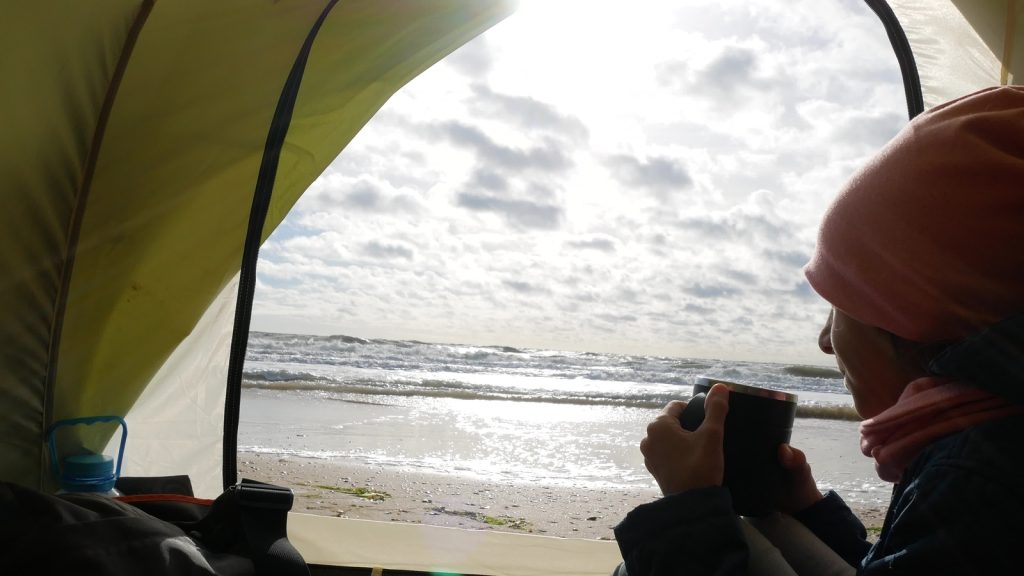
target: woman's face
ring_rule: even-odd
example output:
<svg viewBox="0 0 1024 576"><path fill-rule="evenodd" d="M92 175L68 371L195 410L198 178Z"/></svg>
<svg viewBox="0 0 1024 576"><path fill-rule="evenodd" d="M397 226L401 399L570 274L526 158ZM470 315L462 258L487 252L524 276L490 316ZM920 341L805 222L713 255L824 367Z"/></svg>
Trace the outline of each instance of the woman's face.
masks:
<svg viewBox="0 0 1024 576"><path fill-rule="evenodd" d="M864 324L848 316L834 307L819 337L819 346L825 353L835 355L839 370L843 373L846 386L852 394L856 410L862 418L872 418L895 403L908 383L919 376L897 352L893 336L882 329Z"/></svg>

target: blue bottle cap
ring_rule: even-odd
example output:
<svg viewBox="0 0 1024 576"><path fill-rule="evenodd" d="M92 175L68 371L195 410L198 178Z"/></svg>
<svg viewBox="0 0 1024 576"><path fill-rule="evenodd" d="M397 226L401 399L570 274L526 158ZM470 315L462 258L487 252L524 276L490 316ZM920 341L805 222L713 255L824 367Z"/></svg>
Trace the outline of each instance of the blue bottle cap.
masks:
<svg viewBox="0 0 1024 576"><path fill-rule="evenodd" d="M112 492L121 471L128 429L125 421L121 416L109 415L71 418L54 422L48 429L47 435L52 469L58 477L62 490L69 492ZM58 429L68 426L89 425L105 422L116 422L122 430L115 468L112 457L101 454L89 453L70 456L62 460L63 466L59 464L56 436Z"/></svg>
<svg viewBox="0 0 1024 576"><path fill-rule="evenodd" d="M83 454L70 456L65 459L61 477L61 488L68 492L107 492L113 489L117 478L114 468L114 461L112 457L101 454Z"/></svg>

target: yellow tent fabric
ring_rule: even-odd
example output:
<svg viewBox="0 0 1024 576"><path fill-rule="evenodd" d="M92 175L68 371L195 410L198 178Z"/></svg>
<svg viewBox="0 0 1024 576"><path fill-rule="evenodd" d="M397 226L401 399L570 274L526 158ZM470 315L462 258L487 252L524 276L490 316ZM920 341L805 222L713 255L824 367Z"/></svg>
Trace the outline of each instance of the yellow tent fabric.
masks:
<svg viewBox="0 0 1024 576"><path fill-rule="evenodd" d="M426 68L509 13L513 6L503 1L453 0L330 1L326 0L110 0L103 2L55 1L7 5L0 29L0 62L7 78L0 94L5 130L0 139L0 181L3 185L0 225L8 237L0 246L0 268L8 272L0 285L4 319L0 328L0 407L0 478L38 487L47 481L43 433L52 421L82 415L126 413L164 361L192 330L209 305L238 272L257 177L272 120L288 74L315 21L329 8L310 54L283 149L264 238L270 234L304 190L395 91Z"/></svg>

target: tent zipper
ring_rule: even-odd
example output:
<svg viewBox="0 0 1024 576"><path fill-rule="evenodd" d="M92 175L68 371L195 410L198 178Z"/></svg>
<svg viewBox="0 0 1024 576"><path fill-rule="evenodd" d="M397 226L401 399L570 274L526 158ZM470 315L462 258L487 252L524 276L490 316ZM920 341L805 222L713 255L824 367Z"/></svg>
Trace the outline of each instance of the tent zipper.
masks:
<svg viewBox="0 0 1024 576"><path fill-rule="evenodd" d="M291 120L306 64L317 34L326 18L338 0L330 0L311 28L298 54L284 86L271 122L255 189L248 227L244 245L227 377L223 437L223 485L225 489L237 483L237 433L239 424L241 383L247 347L256 279L256 270L263 230L271 199L281 152Z"/></svg>
<svg viewBox="0 0 1024 576"><path fill-rule="evenodd" d="M865 0L868 6L874 11L881 21L885 29L900 66L906 98L909 119L912 119L924 111L923 96L919 75L910 44L903 29L894 12L885 0Z"/></svg>

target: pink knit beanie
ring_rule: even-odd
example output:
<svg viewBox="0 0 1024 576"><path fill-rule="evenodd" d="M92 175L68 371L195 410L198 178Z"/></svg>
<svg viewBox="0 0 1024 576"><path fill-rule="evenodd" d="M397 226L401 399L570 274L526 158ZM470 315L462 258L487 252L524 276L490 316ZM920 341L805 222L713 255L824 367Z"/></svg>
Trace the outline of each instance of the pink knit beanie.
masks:
<svg viewBox="0 0 1024 576"><path fill-rule="evenodd" d="M846 184L829 209L820 228L816 252L804 271L812 287L825 299L855 319L912 341L928 343L958 340L1011 315L1024 312L1024 86L989 88L939 106L915 118Z"/></svg>

